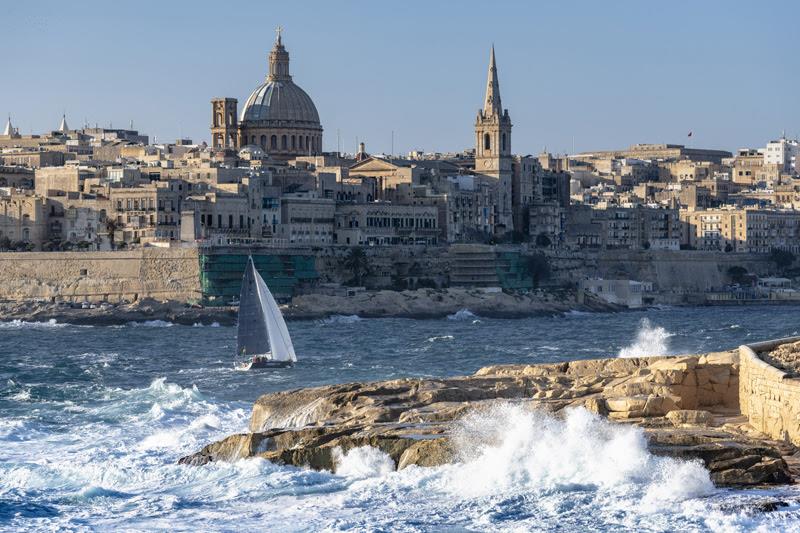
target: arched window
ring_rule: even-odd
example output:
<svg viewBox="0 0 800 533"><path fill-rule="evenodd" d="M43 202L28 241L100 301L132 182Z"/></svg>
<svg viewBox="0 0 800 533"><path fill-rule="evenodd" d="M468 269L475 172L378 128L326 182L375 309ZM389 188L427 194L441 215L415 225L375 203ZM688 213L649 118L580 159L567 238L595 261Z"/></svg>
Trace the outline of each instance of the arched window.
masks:
<svg viewBox="0 0 800 533"><path fill-rule="evenodd" d="M282 135L281 140L281 149L283 150L287 150L287 137L286 135Z"/></svg>
<svg viewBox="0 0 800 533"><path fill-rule="evenodd" d="M301 134L299 137L298 135L299 145L299 149L301 150L305 149L302 147L304 146L303 141L303 137Z"/></svg>
<svg viewBox="0 0 800 533"><path fill-rule="evenodd" d="M504 153L506 150L506 135L507 134L503 133L501 139L501 149Z"/></svg>
<svg viewBox="0 0 800 533"><path fill-rule="evenodd" d="M311 149L310 140L309 136L306 136L306 150L310 150Z"/></svg>
<svg viewBox="0 0 800 533"><path fill-rule="evenodd" d="M292 150L295 150L296 148L296 139L295 135L292 135L291 138L291 146Z"/></svg>
<svg viewBox="0 0 800 533"><path fill-rule="evenodd" d="M261 135L260 140L260 144L262 149L266 150L266 143L267 145L266 135Z"/></svg>
<svg viewBox="0 0 800 533"><path fill-rule="evenodd" d="M222 114L221 113L217 113L216 115L215 126L222 126L223 124Z"/></svg>
<svg viewBox="0 0 800 533"><path fill-rule="evenodd" d="M277 150L277 136L272 134L270 143L271 149L276 150Z"/></svg>
<svg viewBox="0 0 800 533"><path fill-rule="evenodd" d="M491 141L490 134L485 132L484 137L484 149L488 151L492 150L491 149Z"/></svg>
<svg viewBox="0 0 800 533"><path fill-rule="evenodd" d="M256 144L256 138L254 134L253 136L252 134L250 143L254 145Z"/></svg>

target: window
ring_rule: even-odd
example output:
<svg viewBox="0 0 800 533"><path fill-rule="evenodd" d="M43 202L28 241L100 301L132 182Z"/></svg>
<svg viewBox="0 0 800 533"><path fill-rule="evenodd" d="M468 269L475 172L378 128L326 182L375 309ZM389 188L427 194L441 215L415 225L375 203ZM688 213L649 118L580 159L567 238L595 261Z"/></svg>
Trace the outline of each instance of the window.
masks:
<svg viewBox="0 0 800 533"><path fill-rule="evenodd" d="M80 269L80 276L87 276L88 274L88 270L86 269Z"/></svg>
<svg viewBox="0 0 800 533"><path fill-rule="evenodd" d="M484 136L484 149L488 151L492 150L491 149L491 142L489 133L485 133Z"/></svg>
<svg viewBox="0 0 800 533"><path fill-rule="evenodd" d="M283 150L287 150L287 137L286 135L282 135L281 140L281 149Z"/></svg>
<svg viewBox="0 0 800 533"><path fill-rule="evenodd" d="M501 150L504 151L506 150L506 135L504 132L502 135Z"/></svg>
<svg viewBox="0 0 800 533"><path fill-rule="evenodd" d="M272 135L270 141L270 146L272 150L276 150L277 148L277 137L276 135Z"/></svg>
<svg viewBox="0 0 800 533"><path fill-rule="evenodd" d="M260 142L261 148L265 150L267 145L266 135L261 135L260 140Z"/></svg>

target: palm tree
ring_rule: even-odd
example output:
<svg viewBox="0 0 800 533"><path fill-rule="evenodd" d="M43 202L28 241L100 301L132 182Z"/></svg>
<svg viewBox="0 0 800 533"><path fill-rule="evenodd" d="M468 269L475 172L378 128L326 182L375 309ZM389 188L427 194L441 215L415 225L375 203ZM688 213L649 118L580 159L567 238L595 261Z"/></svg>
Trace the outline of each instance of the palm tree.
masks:
<svg viewBox="0 0 800 533"><path fill-rule="evenodd" d="M353 278L351 281L355 282L356 286L361 286L363 277L369 273L369 263L367 255L361 247L356 246L356 247L351 248L344 262L344 267L353 273Z"/></svg>

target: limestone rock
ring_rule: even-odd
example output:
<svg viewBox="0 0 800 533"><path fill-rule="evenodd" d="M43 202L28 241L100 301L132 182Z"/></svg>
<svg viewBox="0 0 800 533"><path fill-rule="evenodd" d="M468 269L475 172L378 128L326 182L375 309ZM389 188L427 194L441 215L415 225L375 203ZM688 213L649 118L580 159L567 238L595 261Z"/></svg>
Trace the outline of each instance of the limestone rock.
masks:
<svg viewBox="0 0 800 533"><path fill-rule="evenodd" d="M783 458L797 451L787 444L775 443L747 431L746 418L738 420L738 358L726 352L694 356L583 360L541 365L500 365L483 368L471 376L423 379L399 379L376 382L341 384L264 394L255 402L248 433L231 435L180 460L182 464L201 465L214 461L228 461L257 456L282 464L334 471L338 454L360 446L373 446L389 455L399 470L411 465L434 466L458 459L451 438L452 422L470 412L486 408L501 400L560 415L565 408L583 407L603 417L643 427L652 453L702 461L719 485L746 485L785 482L790 479L789 468ZM714 417L709 410L698 410L697 406L708 406L721 418L716 427L708 427Z"/></svg>
<svg viewBox="0 0 800 533"><path fill-rule="evenodd" d="M666 413L666 417L674 426L679 427L685 425L691 425L695 426L700 425L707 425L712 421L713 416L710 412L703 410L672 410Z"/></svg>

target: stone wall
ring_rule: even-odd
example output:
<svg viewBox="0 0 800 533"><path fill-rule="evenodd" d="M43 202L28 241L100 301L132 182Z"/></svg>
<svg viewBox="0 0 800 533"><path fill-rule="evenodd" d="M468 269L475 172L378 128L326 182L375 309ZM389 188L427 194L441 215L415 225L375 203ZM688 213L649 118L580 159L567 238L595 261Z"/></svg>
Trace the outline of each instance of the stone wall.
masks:
<svg viewBox="0 0 800 533"><path fill-rule="evenodd" d="M701 292L711 288L718 288L730 282L727 272L731 266L742 266L752 273L762 276L775 272L775 266L766 255L696 251L676 251L658 250L642 251L620 250L602 250L597 257L597 275L607 279L630 279L653 282L656 290L680 289Z"/></svg>
<svg viewBox="0 0 800 533"><path fill-rule="evenodd" d="M790 442L800 446L800 379L792 378L785 372L768 364L759 357L756 353L769 351L781 344L798 341L800 336L743 346L739 347L740 361L739 400L741 413L747 416L750 424L756 429L773 438Z"/></svg>
<svg viewBox="0 0 800 533"><path fill-rule="evenodd" d="M132 301L143 298L184 301L200 299L200 275L197 248L142 248L128 251L0 253L0 300L19 301L38 299L52 299L72 301L101 301L118 302L122 300Z"/></svg>

